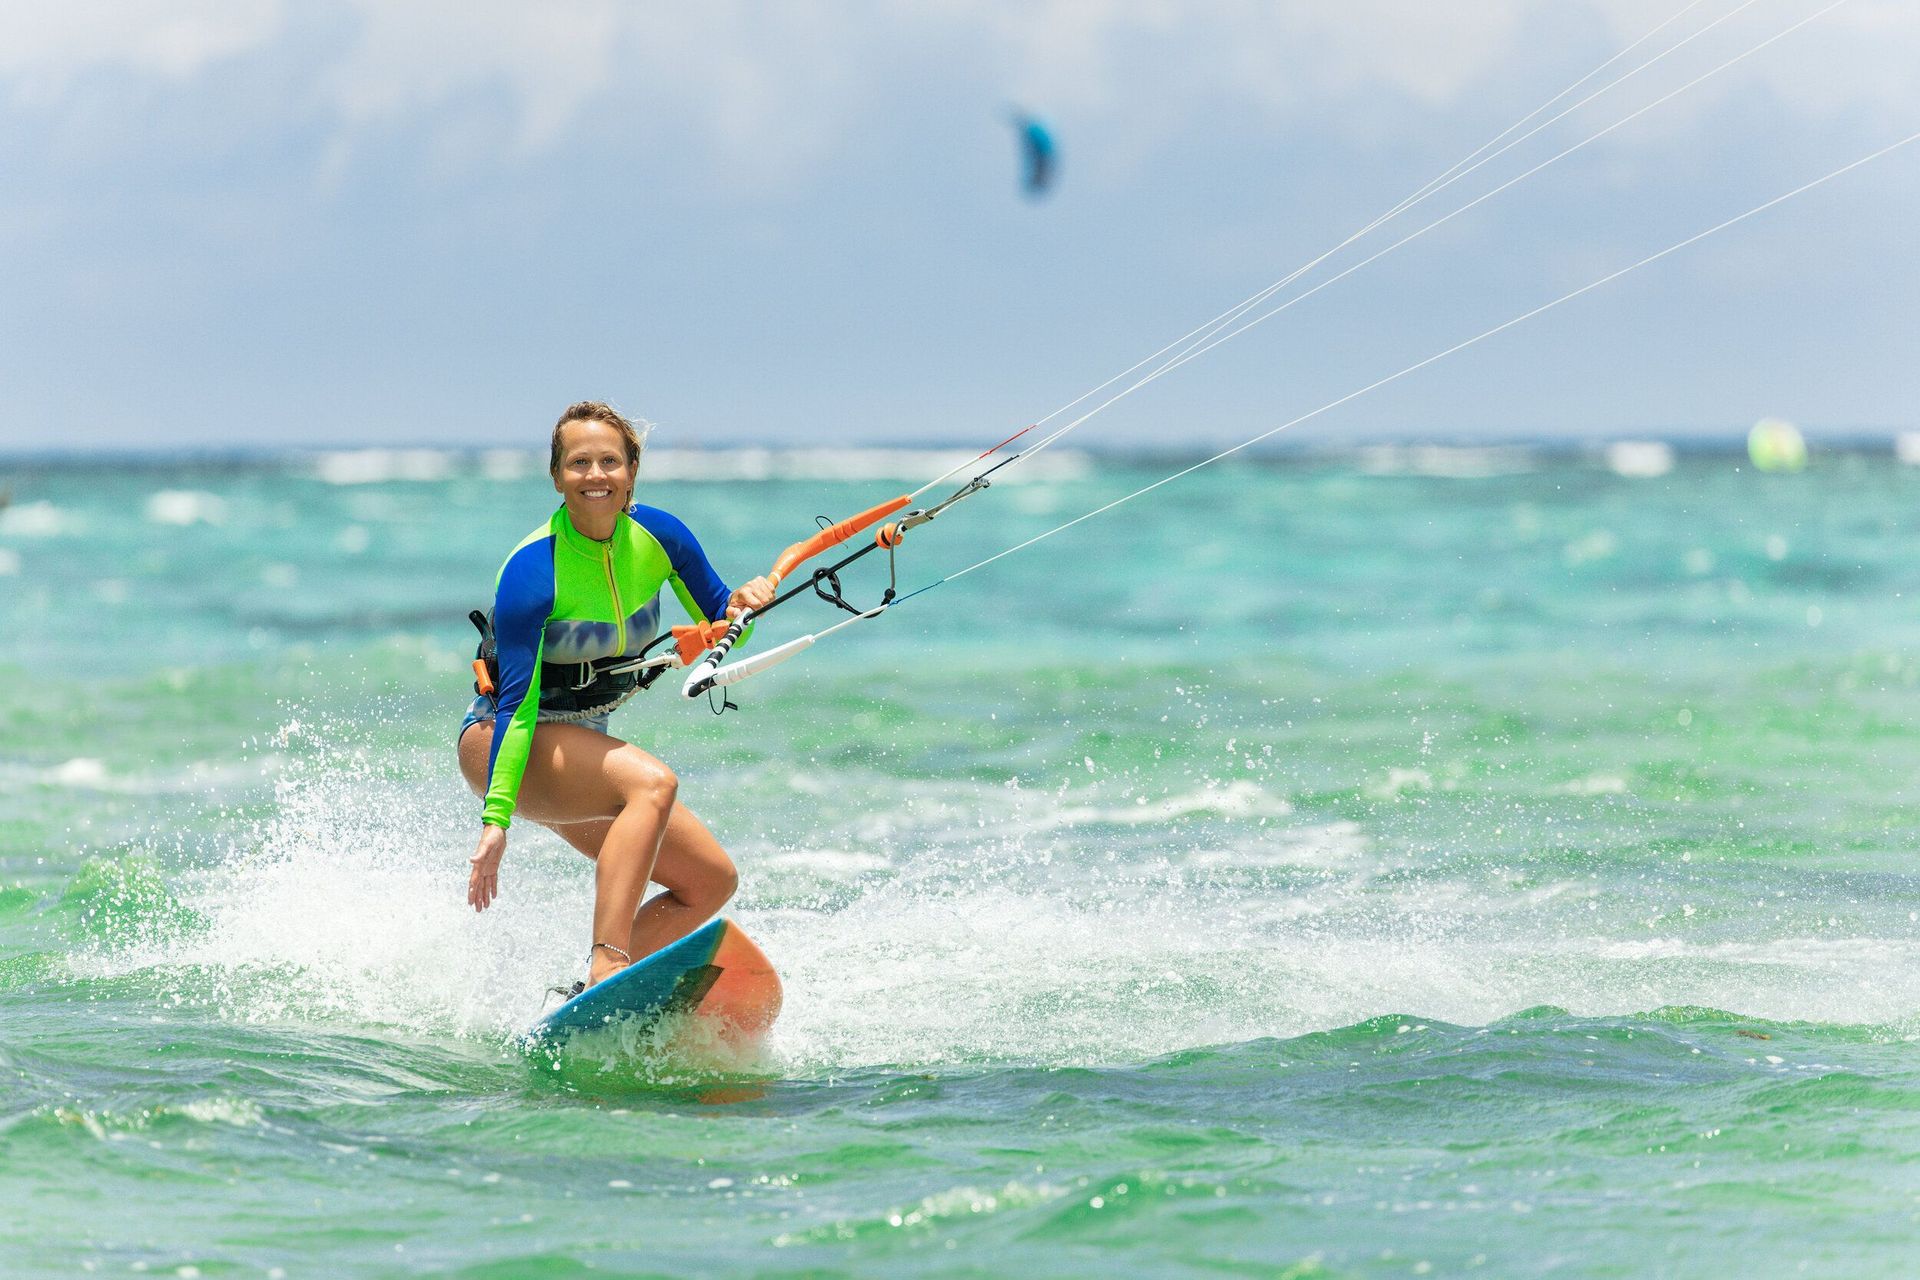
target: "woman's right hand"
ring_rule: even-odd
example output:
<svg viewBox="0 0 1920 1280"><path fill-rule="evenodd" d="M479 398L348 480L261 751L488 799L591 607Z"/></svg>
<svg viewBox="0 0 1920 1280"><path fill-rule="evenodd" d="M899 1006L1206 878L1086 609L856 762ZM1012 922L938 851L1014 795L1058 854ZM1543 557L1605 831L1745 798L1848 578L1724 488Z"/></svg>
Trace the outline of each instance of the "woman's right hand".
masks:
<svg viewBox="0 0 1920 1280"><path fill-rule="evenodd" d="M469 902L477 912L485 910L499 894L498 871L507 843L506 828L484 824L476 853L470 861Z"/></svg>

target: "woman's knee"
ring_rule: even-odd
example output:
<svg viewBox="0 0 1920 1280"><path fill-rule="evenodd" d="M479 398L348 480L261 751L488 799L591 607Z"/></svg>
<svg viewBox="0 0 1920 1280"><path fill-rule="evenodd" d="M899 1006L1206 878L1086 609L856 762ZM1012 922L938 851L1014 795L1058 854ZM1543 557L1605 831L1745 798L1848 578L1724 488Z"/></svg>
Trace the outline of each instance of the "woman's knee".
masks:
<svg viewBox="0 0 1920 1280"><path fill-rule="evenodd" d="M732 898L738 886L738 873L731 860L724 858L717 863L707 863L691 868L684 867L677 869L680 873L663 883L681 902L706 914L717 912Z"/></svg>
<svg viewBox="0 0 1920 1280"><path fill-rule="evenodd" d="M663 814L669 813L677 797L678 779L673 770L658 760L636 749L630 747L621 749L616 778L623 806L638 804L657 809Z"/></svg>
<svg viewBox="0 0 1920 1280"><path fill-rule="evenodd" d="M738 871L730 859L726 859L709 874L707 889L711 905L710 910L716 910L732 899L737 889L739 881Z"/></svg>

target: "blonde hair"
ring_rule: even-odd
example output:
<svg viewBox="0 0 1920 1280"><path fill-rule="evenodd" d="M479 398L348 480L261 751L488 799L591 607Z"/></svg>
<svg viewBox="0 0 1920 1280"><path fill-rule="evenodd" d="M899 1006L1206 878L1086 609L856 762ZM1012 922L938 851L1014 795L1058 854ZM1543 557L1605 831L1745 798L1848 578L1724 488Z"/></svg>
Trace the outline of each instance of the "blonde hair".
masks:
<svg viewBox="0 0 1920 1280"><path fill-rule="evenodd" d="M557 478L563 454L563 430L566 425L576 422L594 422L612 427L624 437L629 468L636 472L650 424L637 425L605 402L583 401L570 405L562 414L554 426L551 438L549 472Z"/></svg>

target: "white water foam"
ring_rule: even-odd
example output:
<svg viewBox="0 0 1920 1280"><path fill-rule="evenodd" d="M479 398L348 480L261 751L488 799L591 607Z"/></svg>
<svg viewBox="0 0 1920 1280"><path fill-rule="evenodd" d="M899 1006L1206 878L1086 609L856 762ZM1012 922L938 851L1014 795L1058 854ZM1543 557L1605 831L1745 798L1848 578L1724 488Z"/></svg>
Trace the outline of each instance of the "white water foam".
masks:
<svg viewBox="0 0 1920 1280"><path fill-rule="evenodd" d="M1181 818L1202 815L1248 818L1280 818L1293 813L1291 803L1244 779L1232 779L1222 783L1210 780L1198 790L1155 800L1137 794L1130 805L1104 807L1090 806L1062 806L1051 814L1051 824L1062 827L1099 823L1133 826L1165 824Z"/></svg>
<svg viewBox="0 0 1920 1280"><path fill-rule="evenodd" d="M818 840L734 839L745 888L730 913L759 941L783 974L788 1002L770 1046L782 1069L806 1075L871 1066L1014 1062L1053 1065L1133 1061L1194 1046L1306 1034L1396 1012L1477 1026L1540 1004L1603 1016L1677 1005L1708 1006L1766 1019L1894 1026L1920 1010L1920 942L1906 936L1808 935L1800 923L1754 913L1743 941L1685 934L1699 922L1684 912L1645 921L1602 909L1627 890L1566 872L1536 881L1472 859L1420 855L1378 839L1360 822L1313 823L1272 816L1273 794L1235 816L1188 802L1222 787L1171 798L1158 825L1113 822L1141 805L1093 805L1052 792L898 780L884 834L862 834L857 816ZM443 759L304 747L295 733L273 816L214 864L184 878L180 895L202 926L105 957L109 970L154 972L237 1022L313 1021L505 1041L538 1015L543 987L581 972L592 888L589 864L530 823L516 824L497 906L477 915L463 901L474 806ZM833 891L796 898L795 877Z"/></svg>
<svg viewBox="0 0 1920 1280"><path fill-rule="evenodd" d="M78 514L43 500L0 507L0 535L31 538L51 538L82 535L88 530L87 522Z"/></svg>
<svg viewBox="0 0 1920 1280"><path fill-rule="evenodd" d="M71 790L138 795L218 795L241 791L270 777L285 764L279 756L265 755L242 761L190 761L172 768L131 773L118 771L97 757L75 757L46 768L0 761L0 789L26 784Z"/></svg>
<svg viewBox="0 0 1920 1280"><path fill-rule="evenodd" d="M760 447L703 450L654 447L647 451L640 466L643 478L654 480L734 481L779 479L841 482L892 481L915 484L965 465L980 456L977 449L958 450L854 447L773 449ZM1095 470L1089 456L1074 450L1055 447L995 476L994 484L1040 484L1085 477ZM963 473L952 480L955 489L968 478Z"/></svg>
<svg viewBox="0 0 1920 1280"><path fill-rule="evenodd" d="M144 510L148 523L182 527L200 524L219 526L227 523L228 509L227 502L216 494L195 490L162 490L149 495Z"/></svg>
<svg viewBox="0 0 1920 1280"><path fill-rule="evenodd" d="M373 449L327 451L317 454L312 461L313 473L318 479L334 485L378 484L399 481L421 483L442 481L454 473L455 455L447 451L430 449Z"/></svg>

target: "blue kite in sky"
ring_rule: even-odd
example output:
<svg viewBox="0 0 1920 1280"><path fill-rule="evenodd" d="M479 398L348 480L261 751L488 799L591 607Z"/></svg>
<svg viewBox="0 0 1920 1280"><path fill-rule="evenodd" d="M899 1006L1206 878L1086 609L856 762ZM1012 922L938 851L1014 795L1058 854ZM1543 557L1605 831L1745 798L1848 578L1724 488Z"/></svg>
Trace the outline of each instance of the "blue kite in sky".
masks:
<svg viewBox="0 0 1920 1280"><path fill-rule="evenodd" d="M1019 138L1024 166L1022 182L1023 190L1029 197L1037 199L1045 195L1051 187L1057 165L1055 143L1051 132L1040 119L1016 108L1011 116Z"/></svg>

